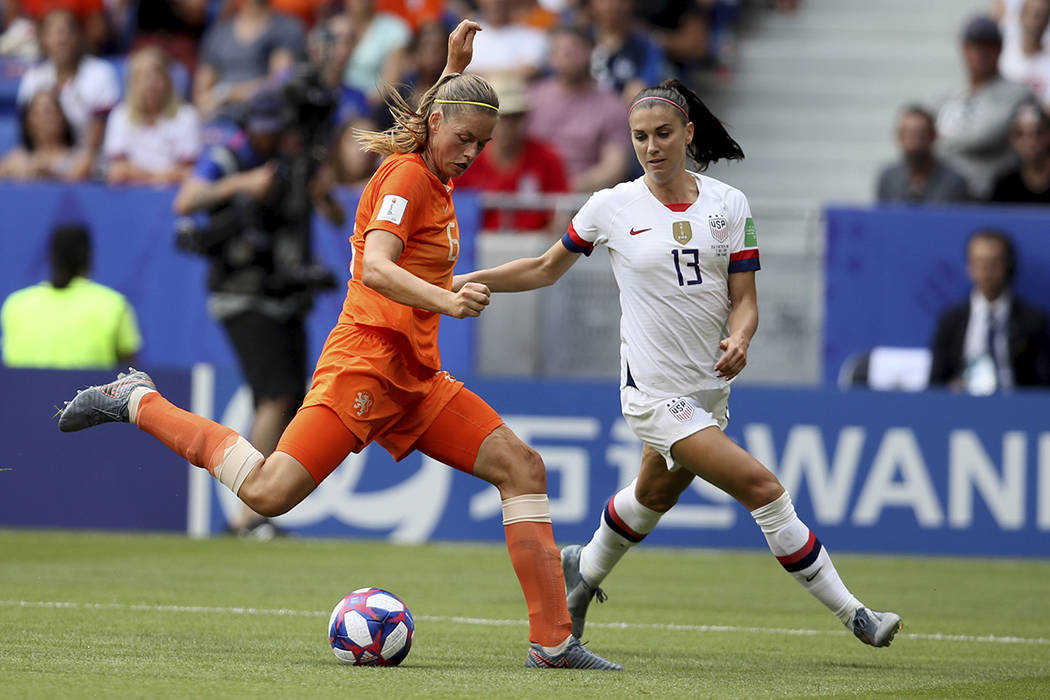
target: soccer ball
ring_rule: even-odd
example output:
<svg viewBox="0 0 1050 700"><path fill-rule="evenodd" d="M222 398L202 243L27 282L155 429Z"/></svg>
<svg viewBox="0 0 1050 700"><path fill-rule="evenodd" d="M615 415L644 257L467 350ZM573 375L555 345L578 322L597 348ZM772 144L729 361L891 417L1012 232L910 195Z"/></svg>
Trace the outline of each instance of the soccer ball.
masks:
<svg viewBox="0 0 1050 700"><path fill-rule="evenodd" d="M401 599L389 592L378 588L366 587L353 591L337 604L331 614L328 627L329 639L334 654L342 663L360 666L393 666L399 664L408 654L411 647L414 629L414 622L410 611Z"/></svg>

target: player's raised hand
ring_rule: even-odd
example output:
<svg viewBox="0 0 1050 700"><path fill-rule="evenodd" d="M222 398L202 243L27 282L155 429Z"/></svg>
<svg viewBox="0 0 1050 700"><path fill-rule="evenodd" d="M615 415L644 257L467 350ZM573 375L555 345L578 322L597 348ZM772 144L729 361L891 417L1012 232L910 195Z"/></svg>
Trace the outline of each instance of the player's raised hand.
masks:
<svg viewBox="0 0 1050 700"><path fill-rule="evenodd" d="M486 285L474 282L469 282L462 285L460 289L453 294L452 306L447 315L457 318L474 317L479 316L482 311L490 302L490 290Z"/></svg>
<svg viewBox="0 0 1050 700"><path fill-rule="evenodd" d="M442 75L446 75L450 73L462 73L471 62L473 51L473 42L476 32L482 31L482 27L476 22L465 18L451 33L448 40L448 56L445 68Z"/></svg>
<svg viewBox="0 0 1050 700"><path fill-rule="evenodd" d="M719 347L723 352L722 356L716 363L714 367L717 375L726 379L732 379L742 371L747 363L747 352L749 344L744 338L732 336L719 341Z"/></svg>

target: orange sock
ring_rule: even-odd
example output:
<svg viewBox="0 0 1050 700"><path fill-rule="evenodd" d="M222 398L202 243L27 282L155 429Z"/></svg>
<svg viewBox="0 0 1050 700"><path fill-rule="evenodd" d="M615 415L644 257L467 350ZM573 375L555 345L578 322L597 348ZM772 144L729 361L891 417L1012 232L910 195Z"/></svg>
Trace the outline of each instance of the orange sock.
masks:
<svg viewBox="0 0 1050 700"><path fill-rule="evenodd" d="M550 522L526 522L505 525L505 534L510 557L527 602L530 627L530 641L549 647L560 645L571 634L571 623L566 604L566 595L559 551L556 547Z"/></svg>
<svg viewBox="0 0 1050 700"><path fill-rule="evenodd" d="M191 463L212 472L222 461L225 450L235 442L239 436L232 429L184 410L169 402L159 392L151 392L142 396L139 402L135 420L137 426L150 434Z"/></svg>

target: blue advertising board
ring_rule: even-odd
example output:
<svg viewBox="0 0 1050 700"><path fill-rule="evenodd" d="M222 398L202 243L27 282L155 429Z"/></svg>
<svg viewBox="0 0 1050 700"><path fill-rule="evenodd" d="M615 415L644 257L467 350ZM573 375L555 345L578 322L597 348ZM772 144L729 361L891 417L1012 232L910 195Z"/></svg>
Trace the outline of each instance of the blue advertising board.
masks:
<svg viewBox="0 0 1050 700"><path fill-rule="evenodd" d="M823 368L824 383L834 385L843 362L852 354L878 346L929 347L939 314L951 305L965 301L971 288L965 270L965 240L977 228L990 227L1000 229L1012 237L1018 252L1018 268L1014 287L1019 296L1050 312L1050 215L1045 208L960 206L946 207L890 206L877 208L829 208L826 212L826 280Z"/></svg>
<svg viewBox="0 0 1050 700"><path fill-rule="evenodd" d="M741 387L734 389L729 435L779 476L792 495L800 515L831 550L1050 557L1050 430L1046 426L1050 393L1020 393L1008 396L971 397L931 391L919 394ZM103 426L71 435L56 431L53 407L78 387L110 378L97 372L0 371L0 387L6 396L23 397L0 405L0 526L186 530L199 534L222 533L239 503L203 470L192 468L153 438L128 426ZM500 501L496 488L416 453L397 463L377 445L349 457L310 497L276 522L298 535L370 537L409 542L436 540L503 540ZM519 436L539 451L546 464L555 535L561 544L589 539L606 499L636 476L642 447L619 416L617 386L607 382L466 380L469 386L491 403ZM646 541L666 546L765 547L764 539L746 509L698 479ZM158 385L174 403L214 416L234 428L246 432L251 417L251 396L233 372L154 372Z"/></svg>
<svg viewBox="0 0 1050 700"><path fill-rule="evenodd" d="M0 438L0 526L186 531L189 468L186 462L145 433L128 426L109 425L69 434L61 433L57 427L57 407L73 396L78 388L112 380L112 372L89 372L0 369ZM181 405L190 406L190 373L186 371L154 371L153 376L171 400Z"/></svg>
<svg viewBox="0 0 1050 700"><path fill-rule="evenodd" d="M791 493L800 515L832 550L958 554L1050 556L1050 430L1046 426L1050 394L1038 393L976 398L937 392L910 394L741 387L733 390L730 436L776 473ZM617 386L606 382L468 380L468 385L499 411L509 426L545 458L555 534L560 543L589 540L606 499L636 476L642 448L620 417ZM350 456L307 500L276 521L281 527L304 535L381 537L399 541L503 539L497 489L415 452L398 464L376 444ZM764 539L747 511L716 489L698 479L646 541L664 545L718 547L765 547ZM251 414L248 394L220 376L216 383L216 418L243 431ZM220 532L238 504L224 487L212 485L211 530Z"/></svg>

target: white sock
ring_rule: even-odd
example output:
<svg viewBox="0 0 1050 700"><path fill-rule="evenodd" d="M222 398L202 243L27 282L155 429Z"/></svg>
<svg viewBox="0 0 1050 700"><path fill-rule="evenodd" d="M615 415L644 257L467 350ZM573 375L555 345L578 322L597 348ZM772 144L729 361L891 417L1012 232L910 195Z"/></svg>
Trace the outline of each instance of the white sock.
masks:
<svg viewBox="0 0 1050 700"><path fill-rule="evenodd" d="M132 424L136 424L138 407L142 397L149 393L154 392L157 390L146 386L139 386L134 388L129 396L128 406L129 414L129 420Z"/></svg>
<svg viewBox="0 0 1050 700"><path fill-rule="evenodd" d="M845 586L838 574L826 550L819 540L797 516L789 495L786 491L774 501L751 512L755 520L762 530L772 552L788 572L812 595L822 602L845 624L854 610L862 605Z"/></svg>
<svg viewBox="0 0 1050 700"><path fill-rule="evenodd" d="M581 551L580 570L585 581L592 586L598 586L611 571L629 548L639 543L656 525L663 514L643 506L635 497L637 478L626 487L615 494L606 505L597 528L591 539Z"/></svg>
<svg viewBox="0 0 1050 700"><path fill-rule="evenodd" d="M540 645L541 647L546 654L553 656L563 653L572 637L569 635L563 642L556 646L550 647Z"/></svg>

